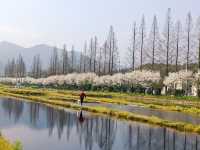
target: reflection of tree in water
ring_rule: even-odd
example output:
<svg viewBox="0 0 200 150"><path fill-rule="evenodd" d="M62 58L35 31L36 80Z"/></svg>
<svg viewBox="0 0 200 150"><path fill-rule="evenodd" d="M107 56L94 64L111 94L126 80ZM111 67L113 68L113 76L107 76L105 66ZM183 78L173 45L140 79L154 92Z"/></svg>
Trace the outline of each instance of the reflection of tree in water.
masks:
<svg viewBox="0 0 200 150"><path fill-rule="evenodd" d="M99 118L99 120L100 120L98 124L97 123L99 131L96 133L99 134L95 137L97 137L97 142L102 150L111 150L114 142L117 128L116 125L116 121L112 120L109 118L103 119L105 118Z"/></svg>
<svg viewBox="0 0 200 150"><path fill-rule="evenodd" d="M47 126L49 129L49 136L53 135L52 134L55 123L56 118L56 114L54 109L50 107L47 107L46 110L47 122Z"/></svg>
<svg viewBox="0 0 200 150"><path fill-rule="evenodd" d="M81 141L84 141L85 147L86 150L92 150L94 142L98 144L101 150L111 150L115 139L116 131L116 121L106 118L96 117L98 118L87 118L83 124L79 124L79 127L77 127L78 131L80 137L80 143L82 143Z"/></svg>
<svg viewBox="0 0 200 150"><path fill-rule="evenodd" d="M58 121L57 126L58 132L58 136L60 140L64 129L64 127L67 121L67 117L65 116L67 116L65 111L64 110L60 110L59 112L58 110L58 119L57 117Z"/></svg>
<svg viewBox="0 0 200 150"><path fill-rule="evenodd" d="M74 113L66 112L66 126L67 130L66 128L67 132L66 130L67 138L69 140L71 132L70 132L73 127L74 125L75 127L76 115Z"/></svg>
<svg viewBox="0 0 200 150"><path fill-rule="evenodd" d="M14 118L15 123L18 122L18 121L20 118L23 112L24 107L24 103L20 101L16 101L9 99L5 100L2 101L2 106L5 112L8 113L8 114L11 119L12 115Z"/></svg>
<svg viewBox="0 0 200 150"><path fill-rule="evenodd" d="M30 112L30 121L33 126L35 126L39 118L39 114L40 104L36 103L31 103L29 104L30 108L29 110Z"/></svg>
<svg viewBox="0 0 200 150"><path fill-rule="evenodd" d="M200 137L196 135L183 133L176 132L176 131L164 128L155 127L141 125L136 123L137 124L132 124L128 125L125 133L124 142L124 149L131 150L200 150L199 139Z"/></svg>
<svg viewBox="0 0 200 150"><path fill-rule="evenodd" d="M91 150L93 145L93 120L91 119L86 119L84 128L83 129L84 132L85 130L84 134L85 144L85 148Z"/></svg>
<svg viewBox="0 0 200 150"><path fill-rule="evenodd" d="M84 121L80 124L78 117L73 113L62 110L57 110L53 108L44 106L39 104L30 103L26 103L18 101L10 100L2 100L1 103L2 107L7 115L12 119L14 118L15 122L19 120L22 115L23 111L25 107L29 109L30 115L23 115L23 117L30 117L30 122L33 126L37 125L38 120L42 120L47 123L47 128L49 128L49 135L51 136L54 129L57 129L58 139L62 138L62 134L66 131L68 141L73 133L80 140L80 144L84 146L86 150L90 150L94 149L98 145L99 149L104 150L112 150L114 146L119 149L128 150L200 150L200 145L199 143L200 137L194 134L180 133L173 130L168 129L160 127L154 127L138 123L129 123L112 120L108 118L98 117L84 117ZM76 129L76 132L72 132L72 129ZM120 141L120 144L115 141Z"/></svg>
<svg viewBox="0 0 200 150"><path fill-rule="evenodd" d="M47 126L49 129L49 136L51 136L53 131L54 127L57 127L58 133L58 138L60 139L63 133L64 128L66 125L67 139L69 139L70 135L71 128L74 126L76 116L74 114L67 112L63 110L57 110L53 108L49 107L47 107L46 110L47 122Z"/></svg>

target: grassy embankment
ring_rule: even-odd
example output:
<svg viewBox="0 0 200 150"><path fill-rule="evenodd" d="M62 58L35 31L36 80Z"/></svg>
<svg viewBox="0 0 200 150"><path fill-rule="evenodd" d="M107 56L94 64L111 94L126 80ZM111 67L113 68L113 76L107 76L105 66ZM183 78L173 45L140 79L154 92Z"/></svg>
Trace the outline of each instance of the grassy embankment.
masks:
<svg viewBox="0 0 200 150"><path fill-rule="evenodd" d="M198 101L198 98L194 97L182 97L182 100L180 97L162 96L150 96L152 95L144 96L133 94L121 93L101 92L87 92L87 99L84 101L88 102L109 103L115 104L132 105L136 105L148 108L157 109L167 111L176 111L200 116L200 101ZM55 100L72 102L76 102L79 97L78 96L79 93L76 91L72 91L49 89L41 89L25 88L27 93L22 93L24 92L19 90L17 91L7 88L3 91L6 92L18 94L23 94L27 95L29 90L33 92L41 91L44 93L42 97L44 97L50 100Z"/></svg>
<svg viewBox="0 0 200 150"><path fill-rule="evenodd" d="M180 131L193 132L200 134L200 127L199 125L195 125L183 122L176 122L162 119L155 117L151 117L140 115L134 113L112 109L107 108L103 107L99 107L83 106L82 108L78 105L72 102L76 101L75 96L77 99L77 93L75 93L71 91L61 91L42 89L37 90L33 89L16 89L9 87L4 86L0 88L0 95L2 96L13 97L21 99L25 99L40 103L56 106L59 106L69 108L76 110L78 110L82 109L82 110L98 114L111 116L111 117L128 120L133 121L138 121L155 125L157 125L171 128L176 129ZM134 100L130 101L128 98L124 100L119 100L122 101L120 103L118 99L112 98L104 98L108 96L106 94L98 95L100 97L95 97L95 93L94 92L92 96L90 92L88 93L89 97L87 100L89 102L98 102L102 100L103 97L103 102L107 102L125 104L134 103Z"/></svg>
<svg viewBox="0 0 200 150"><path fill-rule="evenodd" d="M87 97L86 102L108 103L116 104L131 105L136 105L148 108L157 109L167 111L174 111L186 113L193 115L197 115L200 116L200 101L195 97L186 98L180 99L180 97L162 96L144 96L132 94L122 93L100 92L87 92ZM63 101L70 102L76 102L79 98L78 94L80 94L76 91L72 91L49 89L34 89L32 88L14 89L7 86L1 86L0 91L0 92L4 92L4 96L7 93L18 94L23 95L27 95L31 96L31 92L34 93L34 96L39 96L46 99L51 100ZM43 93L42 95L38 95L37 92Z"/></svg>
<svg viewBox="0 0 200 150"><path fill-rule="evenodd" d="M16 142L13 144L10 143L10 142L0 135L0 150L22 150L22 146L20 142Z"/></svg>

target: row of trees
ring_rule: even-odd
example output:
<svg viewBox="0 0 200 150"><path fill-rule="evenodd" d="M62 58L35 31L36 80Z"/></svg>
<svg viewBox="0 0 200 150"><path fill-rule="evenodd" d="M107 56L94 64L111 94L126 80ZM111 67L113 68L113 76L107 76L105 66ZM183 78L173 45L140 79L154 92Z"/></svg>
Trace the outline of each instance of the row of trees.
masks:
<svg viewBox="0 0 200 150"><path fill-rule="evenodd" d="M97 37L91 38L89 42L85 42L84 47L82 52L78 53L78 52L74 50L74 46L72 46L71 50L67 50L65 44L62 50L58 49L54 47L51 57L50 56L49 66L47 69L43 69L42 66L42 61L39 55L34 56L30 71L29 71L28 75L35 78L40 78L46 76L64 74L66 74L74 72L84 73L89 72L94 72L100 75L105 74L113 74L113 73L118 71L119 54L118 53L117 42L115 33L113 27L111 26L109 30L108 36L102 47L99 46ZM23 77L27 74L25 73L26 69L18 76L16 72L21 72L15 66L15 59L11 60L13 61L8 61L8 62L5 67L5 76L7 77ZM21 55L18 57L23 61L23 65L25 69L25 65L24 61Z"/></svg>
<svg viewBox="0 0 200 150"><path fill-rule="evenodd" d="M26 74L26 66L24 61L21 55L20 54L16 60L14 58L10 61L9 59L8 62L5 67L5 76L10 77L19 77L17 78L24 77Z"/></svg>
<svg viewBox="0 0 200 150"><path fill-rule="evenodd" d="M145 93L145 90L150 88L155 90L158 91L158 95L160 93L161 85L160 80L161 82L160 74L159 72L145 71L146 70L141 71L137 70L138 71L134 71L123 74L121 73L116 73L112 75L106 75L98 76L97 74L93 73L70 73L66 75L56 75L50 76L46 78L41 78L37 79L28 77L22 78L21 79L21 83L25 85L31 85L40 86L62 88L75 90L74 89L96 90L109 91L113 91L134 92L138 92ZM0 83L9 84L17 84L18 82L19 81L14 78L8 78L2 77L4 78L0 78Z"/></svg>
<svg viewBox="0 0 200 150"><path fill-rule="evenodd" d="M184 28L180 20L174 21L171 15L171 9L168 9L167 13L165 26L162 34L160 34L157 17L156 14L153 18L153 23L149 35L146 34L145 21L144 15L138 29L135 21L134 23L131 36L131 43L129 47L129 53L131 65L132 70L139 66L142 71L144 64L150 64L150 69L155 70L156 64L163 64L165 68L165 75L168 75L169 71L178 71L180 65L185 65L185 69L192 69L191 64L197 63L200 69L200 55L199 57L200 51L200 16L194 26L192 18L190 11L186 17L186 23ZM170 70L170 65L174 65L175 70Z"/></svg>
<svg viewBox="0 0 200 150"><path fill-rule="evenodd" d="M130 44L126 53L127 59L130 65L129 66L123 65L125 68L121 68L116 35L112 26L110 28L106 39L101 45L96 36L85 42L83 49L79 55L75 50L73 45L71 50L67 50L65 44L61 53L55 46L49 62L49 67L45 69L42 66L42 62L39 55L34 56L31 71L29 71L29 75L35 78L38 78L50 75L66 74L74 72L84 73L89 72L93 72L99 75L111 74L122 71L120 69L127 70L144 69L159 70L164 68L164 75L168 75L169 72L176 71L176 72L182 69L194 69L194 66L199 66L198 69L200 69L200 16L194 26L190 11L186 17L186 24L183 26L179 20L175 22L172 17L171 13L171 9L168 9L166 17L166 24L161 35L156 14L153 18L153 24L148 35L146 31L145 17L143 16L139 27L137 27L137 23L134 22L131 34ZM20 58L23 62L21 67L13 67L18 63L13 60L8 62L5 68L5 75L9 77L24 76L26 69L19 70L23 65L25 69L25 65L22 57L20 55Z"/></svg>

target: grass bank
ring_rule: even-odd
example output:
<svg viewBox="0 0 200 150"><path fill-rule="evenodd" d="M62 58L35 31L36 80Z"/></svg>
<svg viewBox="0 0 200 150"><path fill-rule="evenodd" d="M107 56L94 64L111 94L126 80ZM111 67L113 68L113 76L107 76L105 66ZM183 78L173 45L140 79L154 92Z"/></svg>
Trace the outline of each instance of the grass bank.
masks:
<svg viewBox="0 0 200 150"><path fill-rule="evenodd" d="M0 136L0 150L22 150L22 146L20 142L16 142L13 144L12 144L7 140L3 137L2 136L1 134Z"/></svg>
<svg viewBox="0 0 200 150"><path fill-rule="evenodd" d="M7 89L3 88L3 90L0 90L0 94L1 96L14 97L20 99L18 100L22 99L31 100L31 101L45 104L50 105L62 107L69 108L76 110L78 110L82 109L82 110L90 112L101 115L104 115L120 119L128 120L133 121L137 121L150 124L157 125L174 129L181 131L188 132L194 132L200 134L200 125L194 125L189 123L181 122L177 122L166 120L152 116L152 117L141 115L125 111L121 111L113 109L111 109L103 107L97 107L85 106L81 107L78 105L74 103L64 100L52 99L54 98L49 99L49 93L53 94L52 93L52 91L40 90L41 94L33 94L36 92L31 93L30 91L26 93L25 91L29 89L19 89L21 90L16 89L17 91L16 93L14 89L12 89L9 93L9 91L8 87ZM57 97L60 93L57 92ZM71 98L68 98L72 100L73 94Z"/></svg>
<svg viewBox="0 0 200 150"><path fill-rule="evenodd" d="M87 98L85 101L89 103L91 102L94 103L94 102L99 103L107 103L123 105L134 105L141 106L147 108L156 109L166 111L174 111L179 112L200 116L200 101L194 100L180 100L164 99L160 98L160 95L157 99L155 96L141 96L132 94L118 93L111 93L105 92L107 93L95 92L87 92ZM16 89L11 86L11 87L7 86L3 85L5 86L0 86L0 92L13 94L16 94L24 96L39 96L40 98L44 98L50 100L55 100L69 102L76 102L79 98L79 92L77 91L68 91L64 90L48 89L43 88L39 89L29 88Z"/></svg>

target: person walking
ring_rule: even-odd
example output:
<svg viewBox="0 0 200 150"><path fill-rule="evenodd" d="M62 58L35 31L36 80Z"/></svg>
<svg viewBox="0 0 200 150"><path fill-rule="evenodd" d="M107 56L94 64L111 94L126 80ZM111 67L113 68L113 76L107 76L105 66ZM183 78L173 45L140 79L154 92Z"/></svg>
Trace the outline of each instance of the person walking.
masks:
<svg viewBox="0 0 200 150"><path fill-rule="evenodd" d="M80 100L81 106L82 106L84 99L85 97L86 99L86 95L83 90L82 92L81 90L80 96Z"/></svg>

